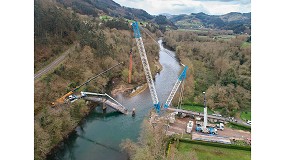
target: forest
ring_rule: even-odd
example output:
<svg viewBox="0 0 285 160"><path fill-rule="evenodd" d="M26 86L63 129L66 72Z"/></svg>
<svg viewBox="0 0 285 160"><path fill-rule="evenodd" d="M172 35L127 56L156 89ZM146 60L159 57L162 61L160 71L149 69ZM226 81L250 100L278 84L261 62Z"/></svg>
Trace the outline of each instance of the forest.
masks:
<svg viewBox="0 0 285 160"><path fill-rule="evenodd" d="M81 90L100 92L108 92L120 85L135 87L146 82L141 62L131 28L123 18L115 18L109 21L102 21L98 16L103 13L89 6L91 2L83 1L77 2L73 0L69 7L67 1L63 4L52 1L35 0L34 7L34 66L35 72L51 62L63 52L74 45L76 49L53 71L34 82L34 147L35 159L42 159L69 134L92 108L95 104L87 104L83 101L79 101L56 108L51 108L51 103L91 77L120 62L124 62L123 65L84 86ZM178 58L185 64L189 66L188 77L185 85L184 104L191 103L200 104L203 100L202 92L206 90L207 104L211 109L220 111L226 115L233 115L240 111L250 111L251 99L251 54L250 37L243 35L238 35L226 40L219 38L224 33L203 32L203 35L195 32L185 31L164 31L164 43L175 51ZM150 66L153 75L159 70L158 64L159 48L143 31L142 35ZM133 80L131 84L127 84L128 74L129 52L131 48L133 52ZM150 23L145 26L155 38L161 34L160 30ZM165 17L159 16L156 20L167 23ZM133 10L145 16L145 12L141 10ZM149 157L157 157L162 153L155 154ZM113 79L119 79L115 84ZM155 149L158 145L152 144ZM150 148L144 148L146 152Z"/></svg>
<svg viewBox="0 0 285 160"><path fill-rule="evenodd" d="M226 39L216 38L222 36L222 35L208 33L208 36L199 36L197 33L189 31L166 31L164 39L165 44L175 50L178 57L183 63L189 66L190 72L189 70L190 77L186 81L185 98L184 103L190 103L201 104L203 101L203 96L202 92L205 91L207 99L207 105L210 109L218 111L225 115L229 115L233 116L242 111L250 111L251 103L251 47L249 41L250 37L246 35L237 35L231 38L224 40Z"/></svg>
<svg viewBox="0 0 285 160"><path fill-rule="evenodd" d="M34 84L34 147L35 159L44 159L48 153L64 139L78 124L81 120L92 108L96 104L87 104L83 101L78 101L74 103L52 108L51 103L87 80L93 76L120 62L124 62L124 64L102 76L82 87L81 90L88 91L93 91L101 93L107 92L120 85L125 85L133 88L146 82L142 67L140 59L131 28L127 28L119 19L108 24L103 22L97 17L82 15L66 8L60 4L42 0L35 0L35 7L35 71L43 67L43 62L47 62L51 61L58 55L72 45L76 46L74 52L70 53L64 61L52 72L35 81ZM157 63L159 47L149 39L143 32L142 34L144 41L145 48L151 60L149 62L153 75L158 69L156 63ZM133 59L135 65L133 67L133 80L131 84L127 84L128 76L129 52L131 48L134 54ZM122 27L114 28L112 23L122 23ZM120 80L112 86L108 85L115 79Z"/></svg>

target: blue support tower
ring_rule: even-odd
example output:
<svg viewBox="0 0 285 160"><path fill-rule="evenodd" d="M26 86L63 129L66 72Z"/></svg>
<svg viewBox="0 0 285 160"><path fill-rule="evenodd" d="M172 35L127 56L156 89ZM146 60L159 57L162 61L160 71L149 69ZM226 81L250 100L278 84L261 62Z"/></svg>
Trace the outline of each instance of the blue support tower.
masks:
<svg viewBox="0 0 285 160"><path fill-rule="evenodd" d="M164 108L168 108L170 105L172 101L172 100L176 93L182 81L186 78L186 74L188 67L189 66L184 66L184 68L182 72L178 78L168 98L167 99L165 105L164 103Z"/></svg>

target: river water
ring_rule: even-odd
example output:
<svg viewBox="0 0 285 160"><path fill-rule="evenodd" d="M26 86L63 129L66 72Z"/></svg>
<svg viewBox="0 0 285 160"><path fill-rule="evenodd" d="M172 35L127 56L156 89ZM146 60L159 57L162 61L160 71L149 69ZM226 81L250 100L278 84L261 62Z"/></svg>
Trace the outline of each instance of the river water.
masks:
<svg viewBox="0 0 285 160"><path fill-rule="evenodd" d="M141 124L144 118L148 116L150 110L153 106L148 87L145 91L138 95L133 97L124 97L121 93L116 97L114 97L130 111L131 111L134 106L136 109L136 114L135 118L130 115L124 115L114 111L107 106L107 113L103 113L102 107L97 107L86 117L84 122L76 128L76 132L71 135L55 153L46 159L67 160L127 160L127 155L121 151L120 146L119 146L123 139L128 138L136 142L139 135ZM179 75L182 70L178 61L170 57L165 51L166 50L174 56L175 53L164 48L161 40L159 40L160 48L160 57L159 61L163 68L162 71L155 76L155 85L160 103L165 103L166 100Z"/></svg>

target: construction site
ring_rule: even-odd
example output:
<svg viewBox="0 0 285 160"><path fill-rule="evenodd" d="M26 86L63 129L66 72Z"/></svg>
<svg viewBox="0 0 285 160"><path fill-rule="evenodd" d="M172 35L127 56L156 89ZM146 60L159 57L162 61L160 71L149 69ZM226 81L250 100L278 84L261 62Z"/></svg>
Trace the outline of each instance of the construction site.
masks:
<svg viewBox="0 0 285 160"><path fill-rule="evenodd" d="M142 64L147 83L148 88L153 106L153 111L149 119L149 121L153 126L160 125L164 126L166 136L172 136L185 137L188 139L195 141L202 141L226 144L235 144L236 141L244 141L247 145L251 146L251 135L249 131L235 130L227 127L227 123L232 123L230 118L223 117L220 115L207 115L207 106L205 92L203 92L204 98L204 112L200 113L181 109L181 104L182 104L185 85L186 74L188 69L188 66L179 61L179 67L182 66L182 70L178 76L179 77L171 77L177 79L173 86L174 87L164 86L162 87L171 89L170 93L167 93L166 101L164 103L159 100L154 81L150 68L140 31L141 29L149 36L161 47L162 44L157 42L144 28L139 26L137 21L131 24ZM125 116L132 115L134 118L140 112L136 107L138 106L127 107L119 100L106 93L98 93L87 91L83 91L79 92L81 87L86 85L98 77L99 77L113 69L118 67L123 64L123 61L113 66L92 77L71 91L70 91L55 101L51 103L53 108L56 109L65 103L73 103L80 99L82 100L94 102L102 104L102 109L106 111L107 108L111 108L112 111L115 111L127 115ZM129 56L129 72L128 83L132 83L132 58L133 54L131 49L130 51ZM164 50L168 57L169 57L176 61L175 55L166 50ZM178 106L173 106L172 101L177 93L178 98Z"/></svg>
<svg viewBox="0 0 285 160"><path fill-rule="evenodd" d="M148 62L141 35L140 30L141 29L157 43L146 30L139 26L137 22L133 22L131 25L133 28L136 41L144 71L156 114L152 114L150 118L150 123L165 123L166 127L166 135L191 135L191 140L196 140L229 144L230 144L237 140L246 141L247 144L251 145L251 137L250 132L246 131L232 129L224 126L228 123L230 123L231 119L216 115L208 115L206 101L205 92L203 92L204 96L204 113L200 113L186 110L179 109L179 107L172 106L172 101L178 90L180 87L179 103L181 107L183 97L184 83L188 67L180 62L180 65L184 67L172 89L166 101L163 105L159 102L150 68ZM131 112L115 99L106 93L99 93L85 92L75 93L81 87L88 84L89 82L115 68L122 64L122 62L96 75L52 103L52 106L59 106L64 103L72 103L79 99L83 99L87 101L102 103L104 110L108 106L117 111L124 114L130 114L135 115L135 107ZM128 82L131 83L132 71L132 49L129 55L129 75ZM167 53L171 58L176 59L171 53Z"/></svg>

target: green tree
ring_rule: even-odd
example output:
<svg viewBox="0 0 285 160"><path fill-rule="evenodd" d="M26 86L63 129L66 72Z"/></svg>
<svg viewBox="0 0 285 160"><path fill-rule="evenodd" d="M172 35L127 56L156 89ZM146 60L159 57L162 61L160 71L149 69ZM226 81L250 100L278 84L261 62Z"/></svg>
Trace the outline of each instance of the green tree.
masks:
<svg viewBox="0 0 285 160"><path fill-rule="evenodd" d="M110 51L109 46L106 42L106 38L104 32L101 30L100 29L97 39L97 52L99 56L105 56L110 54Z"/></svg>
<svg viewBox="0 0 285 160"><path fill-rule="evenodd" d="M221 85L225 86L229 84L234 84L235 88L237 85L237 76L235 70L232 68L231 68L225 72L226 73L222 75L221 80Z"/></svg>

